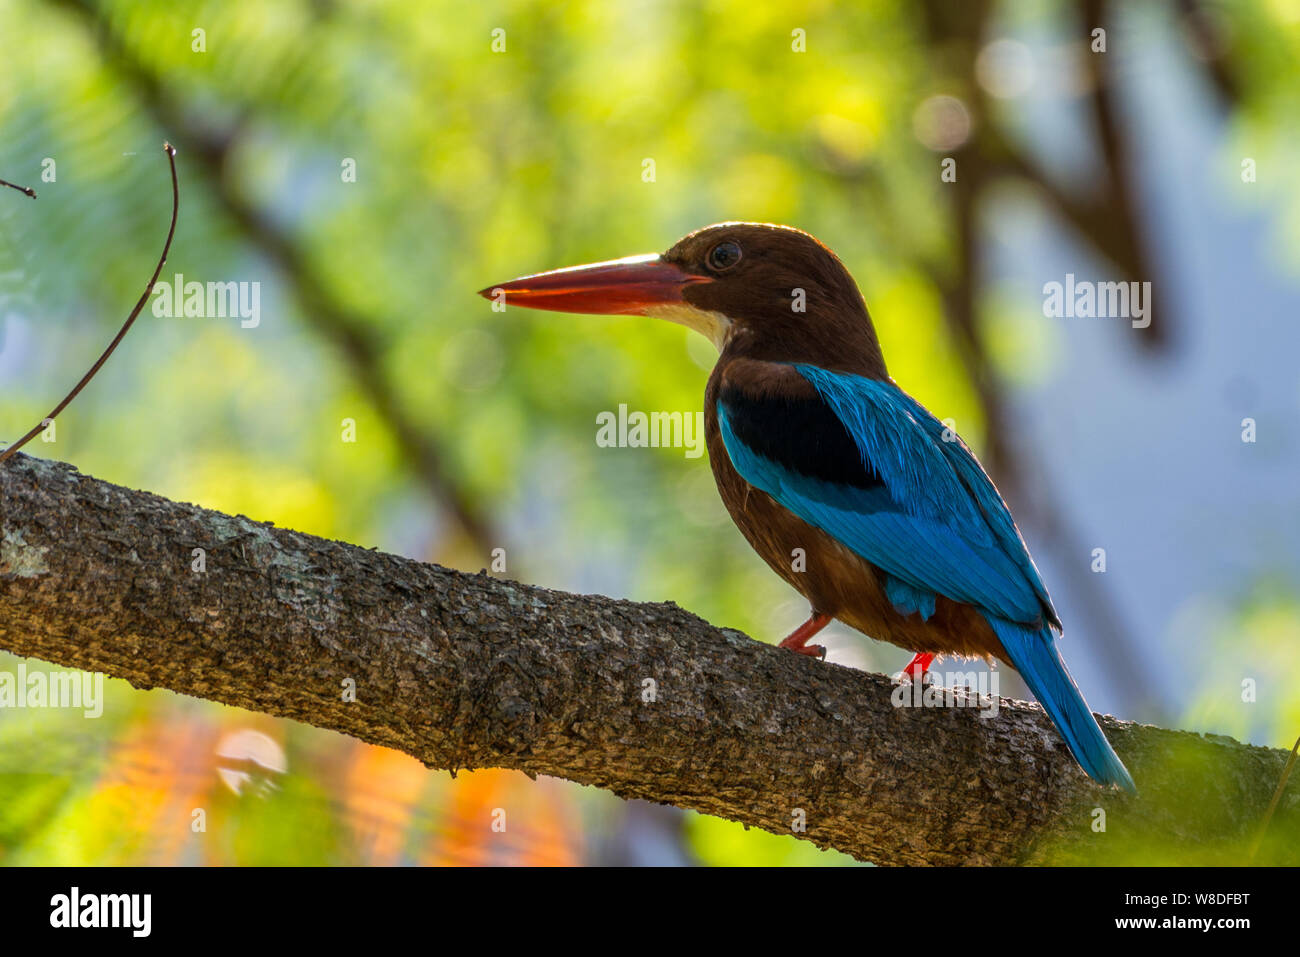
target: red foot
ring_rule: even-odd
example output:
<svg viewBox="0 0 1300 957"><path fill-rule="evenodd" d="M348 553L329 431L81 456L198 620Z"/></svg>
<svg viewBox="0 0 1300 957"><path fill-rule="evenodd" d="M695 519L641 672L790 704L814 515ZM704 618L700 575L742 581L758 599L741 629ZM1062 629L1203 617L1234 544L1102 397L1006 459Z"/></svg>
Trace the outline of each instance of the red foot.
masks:
<svg viewBox="0 0 1300 957"><path fill-rule="evenodd" d="M903 673L910 676L913 680L923 681L928 672L930 666L936 656L935 654L916 653L912 659L903 669Z"/></svg>
<svg viewBox="0 0 1300 957"><path fill-rule="evenodd" d="M807 645L806 642L826 626L832 620L831 616L814 612L809 619L794 631L780 643L780 647L786 648L797 653L824 659L826 655L826 647L819 645Z"/></svg>

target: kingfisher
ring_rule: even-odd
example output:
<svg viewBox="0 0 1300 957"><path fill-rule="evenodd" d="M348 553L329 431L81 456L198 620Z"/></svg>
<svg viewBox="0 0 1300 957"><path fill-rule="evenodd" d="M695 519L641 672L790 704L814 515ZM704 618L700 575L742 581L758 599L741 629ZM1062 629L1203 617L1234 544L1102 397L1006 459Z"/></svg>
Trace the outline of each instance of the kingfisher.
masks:
<svg viewBox="0 0 1300 957"><path fill-rule="evenodd" d="M768 566L810 602L810 617L780 643L791 652L825 658L825 648L808 642L833 619L915 653L904 673L920 681L937 655L998 659L1016 670L1045 709L1083 770L1100 784L1136 791L1131 776L1105 737L1058 651L1061 622L1011 513L989 476L964 442L891 379L862 294L841 259L814 237L793 227L728 221L691 232L661 255L638 256L539 273L486 288L479 294L504 304L571 313L650 316L685 326L709 338L720 354L704 389L706 445L719 494L740 532Z"/></svg>

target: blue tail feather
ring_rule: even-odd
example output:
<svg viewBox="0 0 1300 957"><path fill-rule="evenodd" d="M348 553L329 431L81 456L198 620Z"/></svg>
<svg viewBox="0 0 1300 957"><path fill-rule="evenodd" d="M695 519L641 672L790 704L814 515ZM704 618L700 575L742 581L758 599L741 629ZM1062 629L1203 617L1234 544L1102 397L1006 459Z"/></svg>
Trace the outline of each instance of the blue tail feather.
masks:
<svg viewBox="0 0 1300 957"><path fill-rule="evenodd" d="M1051 718L1082 768L1094 779L1104 784L1114 784L1136 794L1136 788L1129 773L1110 745L1067 669L1056 647L1056 637L1050 629L1035 630L989 615L988 619L1013 665Z"/></svg>

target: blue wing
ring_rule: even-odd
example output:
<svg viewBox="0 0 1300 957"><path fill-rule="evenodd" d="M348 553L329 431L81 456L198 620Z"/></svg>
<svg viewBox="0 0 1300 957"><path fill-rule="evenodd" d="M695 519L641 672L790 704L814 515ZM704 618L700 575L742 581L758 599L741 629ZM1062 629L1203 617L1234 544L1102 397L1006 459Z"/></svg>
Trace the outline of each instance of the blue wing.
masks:
<svg viewBox="0 0 1300 957"><path fill-rule="evenodd" d="M968 448L925 409L891 383L804 365L785 366L803 379L799 381L776 364L766 364L749 390L724 378L717 402L719 429L735 471L805 521L825 531L881 570L886 597L901 614L933 615L937 595L978 607L996 634L1008 658L1043 705L1085 771L1099 781L1135 791L1133 780L1105 737L1060 656L1052 629L1061 626L1039 575L1000 495Z"/></svg>
<svg viewBox="0 0 1300 957"><path fill-rule="evenodd" d="M932 615L936 595L972 605L1011 622L1035 625L1059 622L1039 575L1003 501L969 449L951 433L924 408L891 383L795 364L792 368L815 389L816 396L757 399L738 389L722 389L718 402L719 427L727 452L738 474L804 520L825 531L884 572L886 593L897 610ZM770 415L773 401L781 403L782 413L775 419ZM845 441L852 441L853 463L845 452ZM799 427L789 428L792 415Z"/></svg>

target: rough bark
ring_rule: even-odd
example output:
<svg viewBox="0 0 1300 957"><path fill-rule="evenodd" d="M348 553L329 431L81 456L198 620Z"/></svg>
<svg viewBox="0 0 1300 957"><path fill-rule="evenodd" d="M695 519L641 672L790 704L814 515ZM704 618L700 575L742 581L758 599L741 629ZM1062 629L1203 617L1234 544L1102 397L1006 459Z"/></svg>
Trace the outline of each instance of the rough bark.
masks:
<svg viewBox="0 0 1300 957"><path fill-rule="evenodd" d="M63 464L17 455L0 474L0 646L17 654L124 678L140 689L158 687L305 722L409 753L433 768L503 767L564 778L619 794L690 808L888 864L986 864L1113 860L1242 861L1282 770L1286 752L1104 718L1104 727L1143 791L1137 799L1097 788L1082 775L1038 706L1004 700L995 718L970 707L894 707L891 679L797 656L716 627L675 606L569 594L427 564L174 502L90 478ZM1279 805L1260 859L1294 861L1300 804L1292 786ZM191 569L198 548L205 550L206 572ZM357 702L343 700L346 680L355 681ZM948 691L948 705L970 700ZM802 810L806 831L792 829ZM1094 829L1103 808L1106 830Z"/></svg>

